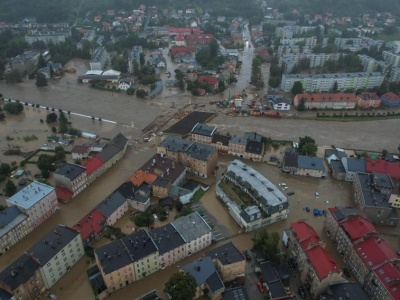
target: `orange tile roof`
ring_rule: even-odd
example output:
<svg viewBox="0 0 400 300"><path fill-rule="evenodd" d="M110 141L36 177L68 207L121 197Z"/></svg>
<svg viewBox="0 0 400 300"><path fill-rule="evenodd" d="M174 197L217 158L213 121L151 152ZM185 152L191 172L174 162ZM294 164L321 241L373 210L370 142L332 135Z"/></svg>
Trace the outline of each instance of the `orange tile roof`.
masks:
<svg viewBox="0 0 400 300"><path fill-rule="evenodd" d="M157 176L153 174L144 172L145 171L139 170L134 173L133 173L129 179L136 187L140 186L143 182L145 182L149 184L153 183L157 178Z"/></svg>

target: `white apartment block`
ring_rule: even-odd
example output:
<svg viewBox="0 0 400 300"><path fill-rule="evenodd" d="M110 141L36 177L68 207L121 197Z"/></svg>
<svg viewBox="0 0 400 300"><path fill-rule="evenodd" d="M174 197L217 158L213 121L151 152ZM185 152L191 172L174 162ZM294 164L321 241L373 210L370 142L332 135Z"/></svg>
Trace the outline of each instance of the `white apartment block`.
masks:
<svg viewBox="0 0 400 300"><path fill-rule="evenodd" d="M279 47L278 45L277 56L280 57L286 54L311 54L313 50L313 47L308 46L290 45L280 45Z"/></svg>
<svg viewBox="0 0 400 300"><path fill-rule="evenodd" d="M58 44L66 41L66 38L70 36L71 35L70 30L66 30L64 31L53 31L41 32L39 31L33 32L25 36L25 39L27 43L31 45L35 42L42 41L46 44L50 43L51 42L55 44Z"/></svg>
<svg viewBox="0 0 400 300"><path fill-rule="evenodd" d="M275 36L279 38L285 38L290 39L294 37L292 36L299 35L312 31L314 31L316 27L314 26L286 26L282 27L277 27L275 31Z"/></svg>
<svg viewBox="0 0 400 300"><path fill-rule="evenodd" d="M32 230L34 229L42 223L59 209L56 193L54 188L45 184L35 181L29 185L21 190L6 201L8 206L16 206L24 213L29 216L29 222Z"/></svg>
<svg viewBox="0 0 400 300"><path fill-rule="evenodd" d="M96 48L94 53L90 62L90 66L91 70L103 70L104 66L105 68L106 63L110 61L110 56L106 49L103 47L98 47L100 48Z"/></svg>
<svg viewBox="0 0 400 300"><path fill-rule="evenodd" d="M320 67L324 65L326 61L330 60L337 61L341 54L339 53L317 53L319 54L311 53L305 54L285 54L280 57L279 62L279 66L283 67L284 72L291 72L295 66L301 60L306 58L309 62L309 67L312 68Z"/></svg>
<svg viewBox="0 0 400 300"><path fill-rule="evenodd" d="M393 82L400 82L400 67L396 67L398 68L392 68L391 71L390 81Z"/></svg>
<svg viewBox="0 0 400 300"><path fill-rule="evenodd" d="M311 37L309 38L281 38L279 42L280 45L287 46L291 46L296 45L300 43L304 43L304 46L311 47L315 47L317 43L317 38L315 37Z"/></svg>
<svg viewBox="0 0 400 300"><path fill-rule="evenodd" d="M365 73L367 72L362 72L358 73L338 73L316 74L282 74L281 89L286 92L290 92L295 82L300 81L305 92L326 92L331 91L336 81L337 83L338 91L364 89L368 89L380 86L384 79L384 74L377 72Z"/></svg>
<svg viewBox="0 0 400 300"><path fill-rule="evenodd" d="M128 69L129 73L133 73L134 71L134 61L136 61L140 66L140 54L143 53L143 49L142 46L134 46L131 51L129 56L128 63Z"/></svg>
<svg viewBox="0 0 400 300"><path fill-rule="evenodd" d="M400 53L394 53L387 51L383 51L382 53L385 63L385 64L389 65L393 68L395 68L400 67Z"/></svg>
<svg viewBox="0 0 400 300"><path fill-rule="evenodd" d="M360 59L363 66L363 71L366 72L374 72L380 63L375 59L366 55L358 55L358 56Z"/></svg>

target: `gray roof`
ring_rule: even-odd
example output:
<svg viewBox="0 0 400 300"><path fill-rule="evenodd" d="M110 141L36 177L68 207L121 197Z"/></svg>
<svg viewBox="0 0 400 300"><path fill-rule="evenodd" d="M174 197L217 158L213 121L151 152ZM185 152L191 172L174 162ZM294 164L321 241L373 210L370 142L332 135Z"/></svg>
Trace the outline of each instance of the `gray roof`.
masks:
<svg viewBox="0 0 400 300"><path fill-rule="evenodd" d="M319 170L325 171L325 168L323 163L323 159L318 157L312 156L310 156L298 155L298 168L306 169Z"/></svg>
<svg viewBox="0 0 400 300"><path fill-rule="evenodd" d="M284 74L281 76L288 78L302 79L305 78L352 78L363 77L378 76L382 76L384 75L380 72L356 72L352 73L335 73L315 74Z"/></svg>
<svg viewBox="0 0 400 300"><path fill-rule="evenodd" d="M330 165L332 169L333 172L336 173L346 173L346 171L341 160L331 160Z"/></svg>
<svg viewBox="0 0 400 300"><path fill-rule="evenodd" d="M201 237L208 234L212 231L211 229L204 219L196 212L195 212L188 215L180 217L172 222L171 223L174 227L182 236L187 243L191 242L191 241Z"/></svg>
<svg viewBox="0 0 400 300"><path fill-rule="evenodd" d="M212 137L215 132L217 128L215 126L211 126L206 124L201 123L197 123L193 128L191 132L193 134L201 135L205 136Z"/></svg>
<svg viewBox="0 0 400 300"><path fill-rule="evenodd" d="M134 197L135 191L135 187L131 181L129 181L120 185L116 190L117 191L126 199L133 199Z"/></svg>
<svg viewBox="0 0 400 300"><path fill-rule="evenodd" d="M185 241L181 235L170 223L161 227L156 228L152 229L149 233L158 247L160 255L161 255L183 245L185 245Z"/></svg>
<svg viewBox="0 0 400 300"><path fill-rule="evenodd" d="M75 179L77 177L83 173L87 171L86 170L83 166L75 164L67 163L63 163L54 173L65 177L71 180Z"/></svg>
<svg viewBox="0 0 400 300"><path fill-rule="evenodd" d="M248 223L250 222L250 217L252 216L254 217L254 221L260 219L261 217L261 213L260 209L256 206L249 206L242 210L240 214L243 219ZM256 216L259 214L259 217Z"/></svg>
<svg viewBox="0 0 400 300"><path fill-rule="evenodd" d="M119 192L115 191L102 201L96 208L98 210L106 217L108 218L109 217L116 211L127 201L125 197Z"/></svg>
<svg viewBox="0 0 400 300"><path fill-rule="evenodd" d="M243 134L243 138L246 140L256 142L261 142L265 137L255 132L246 132Z"/></svg>
<svg viewBox="0 0 400 300"><path fill-rule="evenodd" d="M204 160L204 161L208 160L211 155L216 151L216 148L213 146L208 145L196 142L189 147L187 151L190 155L192 157L199 160Z"/></svg>
<svg viewBox="0 0 400 300"><path fill-rule="evenodd" d="M0 288L0 299L5 300L11 299L15 299L13 295L4 289L2 288Z"/></svg>
<svg viewBox="0 0 400 300"><path fill-rule="evenodd" d="M157 248L153 241L145 230L140 230L128 236L96 249L94 251L100 262L102 268L105 274L108 274L117 270L123 267L150 255L157 252Z"/></svg>
<svg viewBox="0 0 400 300"><path fill-rule="evenodd" d="M0 212L0 237L2 237L22 222L28 218L28 216L23 213L15 206L5 208L3 211Z"/></svg>
<svg viewBox="0 0 400 300"><path fill-rule="evenodd" d="M340 159L343 157L347 157L347 155L344 151L336 149L326 149L325 152L325 157L330 157L328 156L334 155Z"/></svg>
<svg viewBox="0 0 400 300"><path fill-rule="evenodd" d="M362 199L365 205L365 206L369 206L377 208L391 208L391 204L389 203L389 199L390 195L383 194L378 190L374 188L373 181L373 176L372 174L357 172L358 179L361 185Z"/></svg>
<svg viewBox="0 0 400 300"><path fill-rule="evenodd" d="M320 300L332 300L349 299L366 300L371 299L366 293L363 289L359 282L352 282L345 281L333 283L328 285L328 290L320 296Z"/></svg>
<svg viewBox="0 0 400 300"><path fill-rule="evenodd" d="M198 286L200 286L207 283L212 291L215 292L223 288L224 287L223 283L216 270L211 258L209 257L205 257L194 261L188 264L181 267L182 270L188 273L194 277Z"/></svg>
<svg viewBox="0 0 400 300"><path fill-rule="evenodd" d="M388 189L392 190L394 186L390 176L387 174L373 172L372 175L373 175L373 179L374 187L378 189Z"/></svg>
<svg viewBox="0 0 400 300"><path fill-rule="evenodd" d="M161 178L159 177L153 182L153 186L167 187L170 183L171 182L167 179L165 178Z"/></svg>
<svg viewBox="0 0 400 300"><path fill-rule="evenodd" d="M238 137L235 136L231 137L231 138L229 142L235 144L246 145L247 143L247 139L246 139L242 137Z"/></svg>
<svg viewBox="0 0 400 300"><path fill-rule="evenodd" d="M294 148L288 148L285 150L284 159L284 166L297 168L298 166L298 153L296 149Z"/></svg>
<svg viewBox="0 0 400 300"><path fill-rule="evenodd" d="M246 260L244 256L231 241L214 249L205 253L205 254L213 259L217 259L224 265L226 265Z"/></svg>
<svg viewBox="0 0 400 300"><path fill-rule="evenodd" d="M186 152L190 146L194 144L195 142L188 140L183 139L179 137L167 136L160 144L160 146L165 148L169 151L176 152Z"/></svg>
<svg viewBox="0 0 400 300"><path fill-rule="evenodd" d="M159 154L155 154L153 157L148 160L145 164L140 167L140 170L151 173L168 180L173 184L182 174L182 173L186 172L186 168L182 165L175 162L167 157L163 157Z"/></svg>
<svg viewBox="0 0 400 300"><path fill-rule="evenodd" d="M57 225L55 229L49 233L37 242L30 248L25 252L30 255L31 255L37 259L41 266L45 265L45 264L61 251L64 247L77 237L80 239L80 233L74 229L63 225Z"/></svg>
<svg viewBox="0 0 400 300"><path fill-rule="evenodd" d="M264 151L264 146L263 142L251 141L249 140L246 145L246 152L255 154L262 155Z"/></svg>
<svg viewBox="0 0 400 300"><path fill-rule="evenodd" d="M219 142L220 143L223 145L228 146L229 144L230 137L228 136L218 134L214 134L212 139L212 143L216 144L217 143Z"/></svg>
<svg viewBox="0 0 400 300"><path fill-rule="evenodd" d="M28 282L39 268L39 263L35 259L30 256L26 254L23 254L0 273L0 281L5 283L6 285L10 286L11 290L15 290L19 286Z"/></svg>
<svg viewBox="0 0 400 300"><path fill-rule="evenodd" d="M220 300L250 300L250 299L246 290L244 287L236 287L238 288L234 288L226 290L224 292L222 295L222 299Z"/></svg>
<svg viewBox="0 0 400 300"><path fill-rule="evenodd" d="M128 140L123 134L119 133L111 140L111 144L112 143L121 149L125 149L126 146L128 142Z"/></svg>
<svg viewBox="0 0 400 300"><path fill-rule="evenodd" d="M108 144L106 145L105 145L101 152L96 155L96 156L100 158L104 163L108 161L121 151L121 148L113 144Z"/></svg>
<svg viewBox="0 0 400 300"><path fill-rule="evenodd" d="M340 222L341 220L350 216L362 216L362 214L360 210L359 209L349 208L339 208L334 212L332 214L337 221Z"/></svg>
<svg viewBox="0 0 400 300"><path fill-rule="evenodd" d="M262 276L264 280L268 285L272 298L279 298L287 295L283 284L281 279L287 279L285 278L281 278L278 273L276 269L277 265L276 267L272 262L265 262L260 264L260 268ZM286 275L283 276L286 277Z"/></svg>
<svg viewBox="0 0 400 300"><path fill-rule="evenodd" d="M342 160L343 165L347 172L366 172L366 163L364 159L360 159L344 157L340 160Z"/></svg>

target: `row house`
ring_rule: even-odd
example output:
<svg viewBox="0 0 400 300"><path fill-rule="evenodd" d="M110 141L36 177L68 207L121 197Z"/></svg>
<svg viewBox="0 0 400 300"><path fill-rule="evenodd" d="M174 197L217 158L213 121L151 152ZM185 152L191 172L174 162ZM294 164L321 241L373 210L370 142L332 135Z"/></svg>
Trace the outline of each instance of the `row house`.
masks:
<svg viewBox="0 0 400 300"><path fill-rule="evenodd" d="M330 160L329 164L333 177L338 180L342 180L346 181L353 182L357 172L366 172L366 164L364 159L351 158L347 157L343 157L340 159L334 159Z"/></svg>
<svg viewBox="0 0 400 300"><path fill-rule="evenodd" d="M36 42L42 41L46 44L51 43L55 44L64 43L69 36L71 35L71 32L68 28L67 30L59 31L33 31L25 35L25 41L30 45L31 45Z"/></svg>
<svg viewBox="0 0 400 300"><path fill-rule="evenodd" d="M376 93L365 92L358 95L357 96L357 105L362 108L376 108L380 107L381 103L381 99L380 98Z"/></svg>
<svg viewBox="0 0 400 300"><path fill-rule="evenodd" d="M126 200L128 204L128 207L138 211L144 212L150 205L150 196L149 196L140 189L136 188L134 184L130 181L126 181L128 182L123 183L117 190Z"/></svg>
<svg viewBox="0 0 400 300"><path fill-rule="evenodd" d="M102 215L106 217L106 225L110 226L114 225L128 210L128 202L124 196L117 190L116 190L104 199L100 204L96 206L95 211L96 209L102 213Z"/></svg>
<svg viewBox="0 0 400 300"><path fill-rule="evenodd" d="M59 209L59 205L57 199L56 193L54 188L45 184L35 181L26 187L21 190L11 197L6 200L8 207L16 206L20 211L28 216L29 227L33 230L41 224L47 219L51 216Z"/></svg>
<svg viewBox="0 0 400 300"><path fill-rule="evenodd" d="M32 228L31 228L28 215L24 214L19 208L15 206L11 206L6 208L0 212L0 253L3 254L9 250L13 246L31 232Z"/></svg>
<svg viewBox="0 0 400 300"><path fill-rule="evenodd" d="M193 128L191 131L191 140L195 141L196 142L207 144L211 144L213 135L215 134L217 128L214 126L206 125L208 124L197 123Z"/></svg>
<svg viewBox="0 0 400 300"><path fill-rule="evenodd" d="M76 230L76 231L80 233L81 238L85 246L90 245L95 241L100 239L104 230L106 225L107 219L99 210L95 209L86 215L72 227Z"/></svg>
<svg viewBox="0 0 400 300"><path fill-rule="evenodd" d="M87 178L86 168L80 165L76 164L68 163L63 163L54 173L54 177L56 188L59 191L65 190L69 192L70 196L68 199L60 198L59 199L64 202L68 202L71 198L75 196L81 192L85 189L88 183Z"/></svg>
<svg viewBox="0 0 400 300"><path fill-rule="evenodd" d="M357 102L357 97L355 93L303 93L295 95L293 103L296 108L302 103L303 103L306 109L314 109L312 108L321 109L355 109Z"/></svg>

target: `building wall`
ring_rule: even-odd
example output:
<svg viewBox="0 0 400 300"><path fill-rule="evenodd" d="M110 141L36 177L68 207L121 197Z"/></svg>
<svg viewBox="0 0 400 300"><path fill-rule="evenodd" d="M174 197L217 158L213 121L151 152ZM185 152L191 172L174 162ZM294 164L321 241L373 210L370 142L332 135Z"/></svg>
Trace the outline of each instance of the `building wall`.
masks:
<svg viewBox="0 0 400 300"><path fill-rule="evenodd" d="M355 251L353 247L346 257L346 262L349 266L356 278L360 283L362 286L364 283L366 278L369 273L369 269L368 268L360 258L358 254Z"/></svg>
<svg viewBox="0 0 400 300"><path fill-rule="evenodd" d="M387 98L384 96L381 97L381 102L385 105L391 107L400 107L400 100L396 101L392 101Z"/></svg>
<svg viewBox="0 0 400 300"><path fill-rule="evenodd" d="M129 263L129 264L113 272L106 274L104 274L104 272L98 259L96 255L97 266L98 265L104 281L107 288L109 292L112 292L124 287L132 283L137 280L135 275L133 263Z"/></svg>
<svg viewBox="0 0 400 300"><path fill-rule="evenodd" d="M321 178L323 174L323 171L321 170L317 170L307 169L297 168L296 173L296 175L308 176Z"/></svg>
<svg viewBox="0 0 400 300"><path fill-rule="evenodd" d="M110 226L111 226L117 222L128 210L128 202L126 201L115 211L107 218L107 225Z"/></svg>
<svg viewBox="0 0 400 300"><path fill-rule="evenodd" d="M155 252L135 262L134 263L134 271L135 269L136 280L139 280L146 276L147 276L159 270L158 252Z"/></svg>
<svg viewBox="0 0 400 300"><path fill-rule="evenodd" d="M376 108L380 107L381 103L381 99L378 98L376 99L365 100L359 97L357 97L357 105L364 108L372 107Z"/></svg>
<svg viewBox="0 0 400 300"><path fill-rule="evenodd" d="M40 293L44 292L46 288L45 286L39 270L36 270L31 278L27 278L25 282L21 284L12 291L11 287L0 281L0 287L1 287L16 297L11 299L21 299L32 300L40 298Z"/></svg>
<svg viewBox="0 0 400 300"><path fill-rule="evenodd" d="M214 258L214 262L219 273L223 281L226 282L230 281L234 279L238 276L245 274L246 261L244 260L234 263L226 265L224 265L217 259L219 258Z"/></svg>
<svg viewBox="0 0 400 300"><path fill-rule="evenodd" d="M0 238L0 253L4 253L7 251L14 245L27 235L32 231L32 227L30 225L30 218L28 217L13 228Z"/></svg>
<svg viewBox="0 0 400 300"><path fill-rule="evenodd" d="M154 185L152 187L153 196L160 198L163 198L168 197L169 190L171 186L169 183L167 187L165 187Z"/></svg>
<svg viewBox="0 0 400 300"><path fill-rule="evenodd" d="M191 241L187 241L187 242L185 245L185 247L186 255L189 256L195 253L200 251L205 248L211 245L212 239L212 233L210 232L196 239Z"/></svg>
<svg viewBox="0 0 400 300"><path fill-rule="evenodd" d="M128 200L128 203L130 207L136 210L143 212L149 207L150 203L150 199L148 199L148 201L144 203L139 202L132 200Z"/></svg>
<svg viewBox="0 0 400 300"><path fill-rule="evenodd" d="M160 269L165 269L163 268L168 267L185 258L186 258L186 254L185 249L186 251L185 244L173 249L172 250L161 255L160 253L159 258L159 263ZM158 241L156 241L157 245Z"/></svg>
<svg viewBox="0 0 400 300"><path fill-rule="evenodd" d="M390 204L391 202L391 206L395 208L400 208L400 194L391 194L389 201Z"/></svg>
<svg viewBox="0 0 400 300"><path fill-rule="evenodd" d="M207 136L191 133L191 139L194 141L205 144L211 144L212 138L211 136Z"/></svg>
<svg viewBox="0 0 400 300"><path fill-rule="evenodd" d="M368 278L365 283L365 291L370 295L373 300L382 300L393 299L393 298L382 283L380 279L374 274L376 273L371 272L371 274Z"/></svg>
<svg viewBox="0 0 400 300"><path fill-rule="evenodd" d="M62 249L45 264L40 268L40 272L43 278L46 287L50 288L62 277L67 273L72 266L76 264L79 259L84 255L84 248L82 240L80 235L78 235Z"/></svg>

